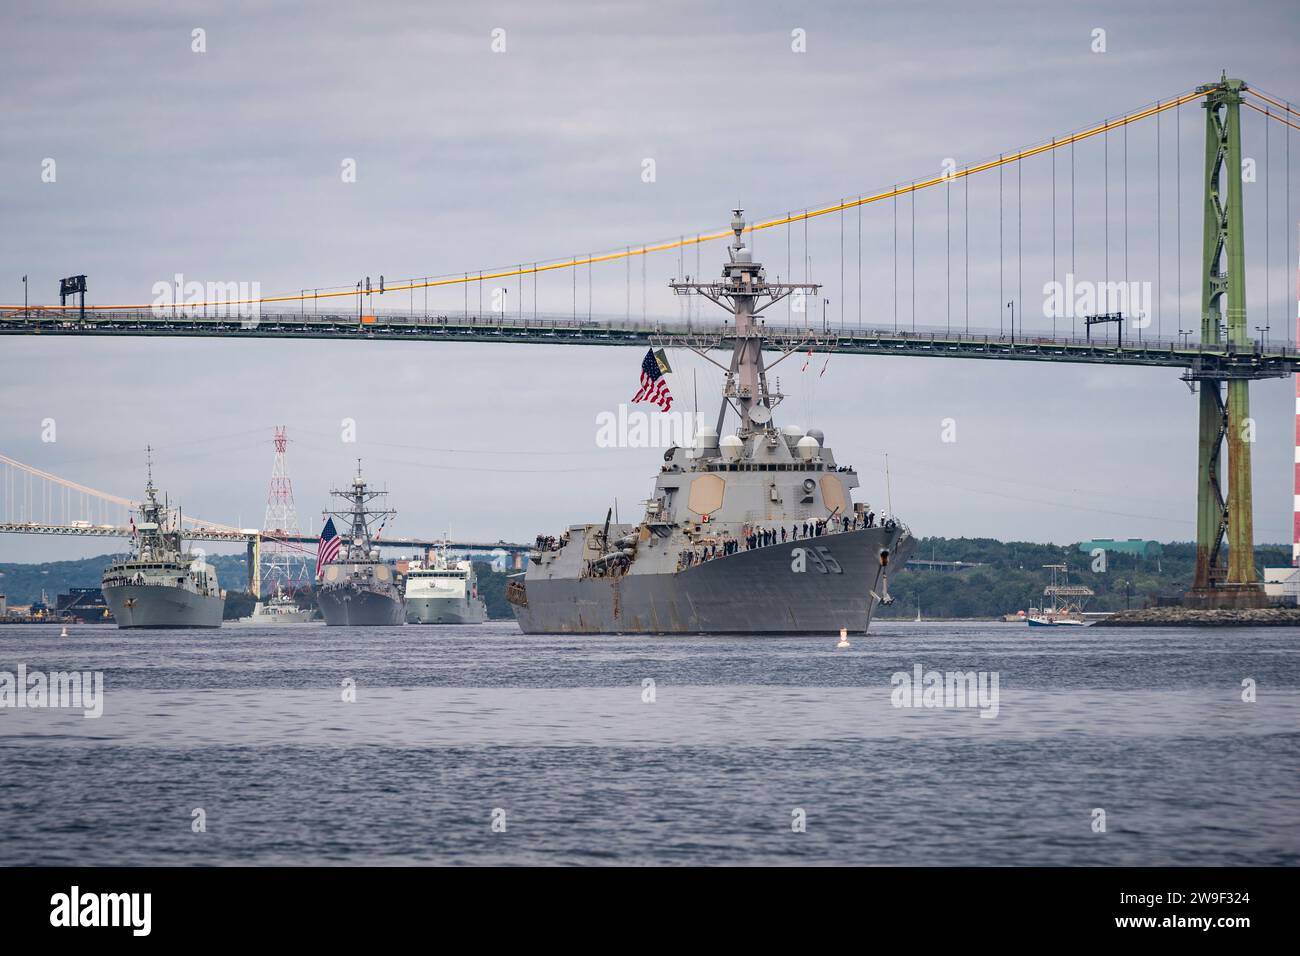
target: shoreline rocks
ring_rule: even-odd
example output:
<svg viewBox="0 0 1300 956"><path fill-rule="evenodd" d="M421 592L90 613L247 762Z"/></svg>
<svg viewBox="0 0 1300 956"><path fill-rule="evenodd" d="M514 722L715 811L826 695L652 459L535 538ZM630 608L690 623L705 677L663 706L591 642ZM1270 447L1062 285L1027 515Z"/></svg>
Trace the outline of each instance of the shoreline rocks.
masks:
<svg viewBox="0 0 1300 956"><path fill-rule="evenodd" d="M1300 626L1300 607L1279 607L1255 609L1235 609L1207 610L1178 607L1158 607L1118 612L1093 624L1094 627L1115 627L1202 626L1207 627L1278 626Z"/></svg>

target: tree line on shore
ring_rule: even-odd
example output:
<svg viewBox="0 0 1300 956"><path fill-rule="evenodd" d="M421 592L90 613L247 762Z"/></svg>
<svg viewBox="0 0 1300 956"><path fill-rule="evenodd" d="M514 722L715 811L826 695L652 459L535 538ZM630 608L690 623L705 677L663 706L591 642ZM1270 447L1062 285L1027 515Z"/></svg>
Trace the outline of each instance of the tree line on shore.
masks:
<svg viewBox="0 0 1300 956"><path fill-rule="evenodd" d="M922 570L918 564L890 577L890 591L896 602L877 611L879 617L914 618L919 608L923 618L992 618L1043 605L1043 589L1051 583L1051 573L1044 565L1067 564L1069 584L1086 585L1096 593L1086 604L1086 610L1113 611L1175 601L1193 582L1196 546L1191 542L1162 543L1150 557L1107 549L1104 565L1090 552L1081 551L1078 543L1067 545L998 541L990 538L920 538L912 559L940 562L964 562L962 570ZM1256 548L1256 565L1262 581L1262 567L1290 566L1290 546L1263 545Z"/></svg>

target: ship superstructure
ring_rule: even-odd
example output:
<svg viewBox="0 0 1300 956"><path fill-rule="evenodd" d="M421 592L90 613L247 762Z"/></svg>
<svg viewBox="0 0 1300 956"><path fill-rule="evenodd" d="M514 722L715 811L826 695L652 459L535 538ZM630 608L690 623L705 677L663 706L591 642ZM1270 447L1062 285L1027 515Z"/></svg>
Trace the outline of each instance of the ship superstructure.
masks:
<svg viewBox="0 0 1300 956"><path fill-rule="evenodd" d="M219 586L215 569L200 557L184 551L179 513L173 521L171 509L159 499L152 478L152 463L149 459L145 498L138 508L139 521L132 520L129 555L112 563L102 574L102 592L119 628L219 628L222 622L225 596Z"/></svg>
<svg viewBox="0 0 1300 956"><path fill-rule="evenodd" d="M385 521L396 514L394 510L371 507L376 500L386 496L386 492L372 490L364 481L359 460L357 473L348 489L333 489L330 494L350 504L348 510L326 511L326 515L337 518L348 528L347 541L334 560L321 567L317 589L318 604L327 624L334 626L396 626L405 622L402 588L393 568L382 560L374 543L373 524Z"/></svg>
<svg viewBox="0 0 1300 956"><path fill-rule="evenodd" d="M770 283L745 243L743 210L733 210L733 241L719 281L671 283L675 293L702 295L732 313L734 325L714 341L674 340L713 362L707 351L731 344L730 364L721 366L726 382L716 426L700 429L691 448L668 448L642 519L637 522L576 524L557 536L538 536L527 571L510 582L507 595L525 633L831 633L866 630L877 603L888 602L888 570L903 566L915 543L906 525L850 498L860 479L851 467L839 464L820 430L776 425L772 414L784 396L769 387L763 348L781 350L777 363L807 345L805 339L776 342L766 336L759 314L789 295L815 295L820 287L809 283Z"/></svg>

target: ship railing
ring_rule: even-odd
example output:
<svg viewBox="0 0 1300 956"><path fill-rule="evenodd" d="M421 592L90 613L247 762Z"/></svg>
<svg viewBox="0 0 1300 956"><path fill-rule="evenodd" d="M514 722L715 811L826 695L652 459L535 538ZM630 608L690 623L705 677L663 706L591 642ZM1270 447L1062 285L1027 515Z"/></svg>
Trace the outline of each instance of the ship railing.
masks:
<svg viewBox="0 0 1300 956"><path fill-rule="evenodd" d="M780 544L866 529L883 525L883 521L867 524L864 520L855 516L848 523L847 527L837 518L818 519L801 517L796 520L770 524L761 520L751 520L746 523L747 531L740 536L742 540L750 533L760 533L764 530L774 530L779 540L773 543ZM794 528L802 529L806 525L811 526L807 534L794 535L789 533L789 529ZM783 530L787 531L787 537L783 539L779 536ZM894 524L901 526L901 521ZM816 530L820 524L821 531ZM760 548L765 545L755 545Z"/></svg>

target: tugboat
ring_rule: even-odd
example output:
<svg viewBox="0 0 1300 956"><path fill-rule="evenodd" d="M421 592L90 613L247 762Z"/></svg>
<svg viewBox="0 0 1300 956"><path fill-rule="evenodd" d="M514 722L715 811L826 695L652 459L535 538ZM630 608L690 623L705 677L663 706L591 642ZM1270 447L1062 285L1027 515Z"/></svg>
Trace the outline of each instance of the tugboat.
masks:
<svg viewBox="0 0 1300 956"><path fill-rule="evenodd" d="M476 573L472 562L467 560L453 561L448 558L445 540L440 550L430 549L422 562L412 562L405 575L406 622L418 624L482 624L487 618L485 602L478 592Z"/></svg>
<svg viewBox="0 0 1300 956"><path fill-rule="evenodd" d="M180 515L173 524L167 503L159 503L152 479L152 460L148 458L145 500L139 507L140 522L136 524L133 517L129 555L109 565L102 576L102 593L119 628L219 628L222 622L226 594L219 588L215 569L200 558L183 551Z"/></svg>
<svg viewBox="0 0 1300 956"><path fill-rule="evenodd" d="M842 629L865 632L878 605L890 602L887 578L890 568L902 568L916 543L908 527L892 515L879 515L867 504L850 500L859 478L852 468L838 463L819 430L776 425L772 415L784 396L770 387L763 349L781 352L777 362L812 346L813 331L771 336L757 317L765 309L792 294L817 294L818 284L770 282L745 243L743 210L735 209L732 221L734 237L719 281L670 283L675 293L701 295L730 312L735 324L710 334L691 333L660 336L656 344L688 348L711 362L709 350L729 349L730 365L717 364L727 375L716 427L700 429L691 448L669 448L644 514L639 522L574 524L557 536L538 536L527 570L510 581L506 593L524 633L839 634ZM735 419L730 431L723 433L730 413Z"/></svg>
<svg viewBox="0 0 1300 956"><path fill-rule="evenodd" d="M387 493L370 490L362 476L358 459L358 472L349 489L333 489L330 494L349 502L351 506L348 511L325 511L326 516L346 521L350 529L347 542L333 560L320 566L317 601L328 626L397 626L405 623L405 600L394 569L382 561L373 541L371 526L378 518L386 519L396 514L394 510L369 508L370 503Z"/></svg>

